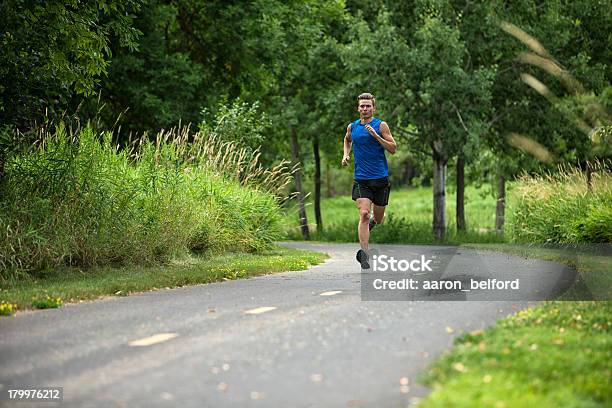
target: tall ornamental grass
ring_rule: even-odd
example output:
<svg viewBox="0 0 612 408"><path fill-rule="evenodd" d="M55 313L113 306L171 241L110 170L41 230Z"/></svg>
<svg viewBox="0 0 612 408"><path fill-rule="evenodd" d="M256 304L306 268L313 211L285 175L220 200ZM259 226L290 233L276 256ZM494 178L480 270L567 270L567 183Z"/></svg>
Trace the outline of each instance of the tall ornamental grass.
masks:
<svg viewBox="0 0 612 408"><path fill-rule="evenodd" d="M574 244L591 243L612 243L612 174L609 170L609 164L600 163L595 166L595 171L592 176L592 186L589 190L585 174L578 169L561 169L558 173L541 176L523 176L515 192L515 205L509 219L509 230L512 240L517 242Z"/></svg>
<svg viewBox="0 0 612 408"><path fill-rule="evenodd" d="M280 216L279 203L291 178L291 171L284 162L271 169L264 168L258 161L258 153L241 149L234 144L215 140L202 133L192 134L186 129L162 132L152 141L142 138L125 150L112 145L110 133L98 134L88 127L73 135L61 126L55 133L42 133L38 142L27 151L7 157L5 175L0 185L0 278L5 279L22 278L29 274L62 265L87 266L109 264L148 264L163 261L190 250L220 252L229 250L253 252L267 248L280 236Z"/></svg>

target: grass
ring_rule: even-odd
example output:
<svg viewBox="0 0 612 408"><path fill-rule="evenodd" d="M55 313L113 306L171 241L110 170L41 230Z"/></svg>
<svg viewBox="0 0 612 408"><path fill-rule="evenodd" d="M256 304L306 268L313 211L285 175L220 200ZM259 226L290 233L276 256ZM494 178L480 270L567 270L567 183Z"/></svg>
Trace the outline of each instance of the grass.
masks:
<svg viewBox="0 0 612 408"><path fill-rule="evenodd" d="M420 406L427 407L467 407L480 406L503 407L607 407L612 400L609 362L612 358L612 340L609 332L612 302L549 302L537 307L524 310L483 332L468 333L458 338L452 351L436 362L423 377L425 382L434 390Z"/></svg>
<svg viewBox="0 0 612 408"><path fill-rule="evenodd" d="M486 330L468 333L456 339L454 348L434 363L420 378L434 390L419 406L428 407L467 407L480 406L503 407L608 407L612 402L611 372L612 350L612 337L610 333L612 310L612 301L552 301L521 311ZM573 265L587 282L589 289L599 289L594 295L604 299L610 299L610 257L592 252L550 248L538 248L515 245L479 245L469 247L507 252L512 254L539 258Z"/></svg>
<svg viewBox="0 0 612 408"><path fill-rule="evenodd" d="M432 223L433 203L431 187L420 187L393 190L383 226L371 235L371 243L435 243L432 233ZM488 184L479 188L468 186L465 193L465 211L468 231L457 233L455 226L455 193L447 191L447 219L449 221L445 243L478 242L504 242L504 237L494 233L496 201ZM347 195L323 199L321 205L324 231L316 231L313 206L310 202L306 209L313 240L339 242L353 242L357 240L357 226L358 214L355 204L347 192ZM284 222L286 235L290 239L301 239L298 222L297 209L294 205L287 210ZM513 188L511 183L508 189Z"/></svg>
<svg viewBox="0 0 612 408"><path fill-rule="evenodd" d="M182 253L209 250L215 252L234 251L255 252L268 249L281 237L279 201L283 200L285 188L293 176L284 161L268 169L258 161L259 154L234 144L220 141L200 132L193 134L186 128L163 131L150 140L146 135L128 148L118 149L110 132L96 132L89 126L74 132L59 125L54 132L43 128L36 144L11 153L6 159L4 176L0 182L0 280L22 279L41 270L64 266L90 267L94 266L162 263Z"/></svg>
<svg viewBox="0 0 612 408"><path fill-rule="evenodd" d="M3 284L0 288L0 304L12 305L18 309L57 307L63 303L97 299L104 296L126 296L133 293L151 290L245 278L277 272L307 269L311 265L321 263L327 256L321 253L278 247L256 254L242 253L229 253L212 257L192 256L173 261L167 265L147 267L140 266L108 267L98 267L85 270L73 267L56 268L47 272L41 272L29 280ZM9 309L8 305L2 309Z"/></svg>
<svg viewBox="0 0 612 408"><path fill-rule="evenodd" d="M572 244L593 243L612 243L612 173L610 173L610 162L595 163L592 175L592 187L589 192L585 172L575 168L561 169L554 173L532 176L526 175L521 178L515 191L516 197L515 204L508 220L508 231L513 242L539 242Z"/></svg>

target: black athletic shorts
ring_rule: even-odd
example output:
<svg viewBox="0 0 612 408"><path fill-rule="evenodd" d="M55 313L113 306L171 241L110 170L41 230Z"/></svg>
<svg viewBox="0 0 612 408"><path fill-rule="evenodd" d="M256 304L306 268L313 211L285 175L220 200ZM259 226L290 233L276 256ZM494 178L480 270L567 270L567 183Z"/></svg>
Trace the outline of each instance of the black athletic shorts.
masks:
<svg viewBox="0 0 612 408"><path fill-rule="evenodd" d="M364 180L359 181L355 180L353 185L352 194L352 199L356 200L359 198L369 198L376 206L386 206L388 203L390 191L390 183L388 177L378 179Z"/></svg>

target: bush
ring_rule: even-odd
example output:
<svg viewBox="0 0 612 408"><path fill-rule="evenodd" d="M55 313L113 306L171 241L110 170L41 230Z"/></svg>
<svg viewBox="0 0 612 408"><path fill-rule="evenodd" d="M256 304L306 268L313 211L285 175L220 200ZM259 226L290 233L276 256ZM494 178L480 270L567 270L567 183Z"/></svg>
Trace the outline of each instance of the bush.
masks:
<svg viewBox="0 0 612 408"><path fill-rule="evenodd" d="M512 239L517 242L574 244L587 243L612 243L612 175L603 164L599 164L593 176L591 192L589 191L585 175L579 169L563 170L553 175L539 176L525 176L520 179L520 184L515 191L516 196L514 209L509 218L509 229Z"/></svg>
<svg viewBox="0 0 612 408"><path fill-rule="evenodd" d="M164 261L174 255L190 250L224 251L230 249L240 251L255 251L267 248L279 235L280 212L278 202L283 199L282 192L291 176L284 162L272 169L264 169L257 163L258 156L232 144L218 142L201 134L189 135L188 130L160 133L154 142L142 139L131 149L119 149L112 145L110 134L97 135L88 127L72 136L61 127L53 134L46 133L29 151L7 157L4 178L0 187L0 270L2 279L13 279L60 265L145 264Z"/></svg>
<svg viewBox="0 0 612 408"><path fill-rule="evenodd" d="M612 242L612 204L608 200L608 205L604 207L600 207L590 206L586 218L581 222L574 223L574 228L577 238L585 242Z"/></svg>
<svg viewBox="0 0 612 408"><path fill-rule="evenodd" d="M270 126L270 122L267 116L264 112L260 112L260 107L258 101L250 104L239 99L235 99L230 105L225 101L219 104L216 112L213 116L208 109L203 109L202 114L202 121L199 125L199 130L205 134L214 135L215 137L227 142L239 142L241 146L245 146L252 150L257 148L265 142L265 136L266 132Z"/></svg>

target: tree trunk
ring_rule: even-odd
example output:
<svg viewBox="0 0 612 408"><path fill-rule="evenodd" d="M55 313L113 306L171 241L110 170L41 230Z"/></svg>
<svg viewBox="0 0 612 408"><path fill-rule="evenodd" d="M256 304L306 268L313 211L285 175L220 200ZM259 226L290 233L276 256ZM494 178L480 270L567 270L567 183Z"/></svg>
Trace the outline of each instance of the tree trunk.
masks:
<svg viewBox="0 0 612 408"><path fill-rule="evenodd" d="M298 194L300 224L302 235L305 240L309 240L309 231L305 207L304 196L302 188L301 171L300 166L295 173L296 190ZM294 164L298 164L301 166L299 147L297 135L297 130L292 125L291 130L291 141L293 158Z"/></svg>
<svg viewBox="0 0 612 408"><path fill-rule="evenodd" d="M320 202L321 204L321 164L320 157L318 136L313 137L313 149L315 165L315 200L314 207L315 217L317 225L317 232L323 232L323 226Z"/></svg>
<svg viewBox="0 0 612 408"><path fill-rule="evenodd" d="M434 175L433 198L433 232L436 239L440 241L444 239L446 225L445 202L446 162L440 158L434 156Z"/></svg>
<svg viewBox="0 0 612 408"><path fill-rule="evenodd" d="M0 185L1 185L4 179L5 173L5 161L6 161L5 157L5 153L1 150L0 151Z"/></svg>
<svg viewBox="0 0 612 408"><path fill-rule="evenodd" d="M593 168L591 162L587 160L586 165L586 172L587 188L589 192L592 192L592 178Z"/></svg>
<svg viewBox="0 0 612 408"><path fill-rule="evenodd" d="M403 179L402 184L409 186L413 177L415 176L415 170L411 160L406 160L405 165L404 163Z"/></svg>
<svg viewBox="0 0 612 408"><path fill-rule="evenodd" d="M459 156L457 159L456 176L456 225L457 231L465 231L466 229L465 215L464 202L464 194L465 186L464 171L465 163L463 157Z"/></svg>
<svg viewBox="0 0 612 408"><path fill-rule="evenodd" d="M505 219L505 179L503 175L499 175L498 182L497 202L496 207L496 216L495 229L498 234L503 234Z"/></svg>
<svg viewBox="0 0 612 408"><path fill-rule="evenodd" d="M331 183L331 171L329 163L329 160L326 160L326 197L330 198L331 197L335 195L335 190L332 188Z"/></svg>

